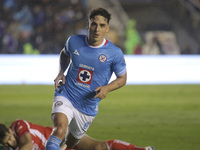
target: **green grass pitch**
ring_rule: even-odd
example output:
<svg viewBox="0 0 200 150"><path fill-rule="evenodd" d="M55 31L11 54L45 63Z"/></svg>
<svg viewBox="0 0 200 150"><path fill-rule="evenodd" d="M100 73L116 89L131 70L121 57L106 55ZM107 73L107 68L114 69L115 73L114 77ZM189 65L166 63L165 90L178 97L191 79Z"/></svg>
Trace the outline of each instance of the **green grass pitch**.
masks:
<svg viewBox="0 0 200 150"><path fill-rule="evenodd" d="M112 139L118 139L126 141L139 146L147 146L151 145L155 147L156 150L200 150L200 85L128 85L118 90L109 93L106 99L102 100L100 104L100 110L96 118L89 129L87 133L88 134L93 137L101 140ZM51 118L50 118L54 88L54 86L46 85L0 85L0 122L9 125L16 119L22 119L46 126L52 126Z"/></svg>

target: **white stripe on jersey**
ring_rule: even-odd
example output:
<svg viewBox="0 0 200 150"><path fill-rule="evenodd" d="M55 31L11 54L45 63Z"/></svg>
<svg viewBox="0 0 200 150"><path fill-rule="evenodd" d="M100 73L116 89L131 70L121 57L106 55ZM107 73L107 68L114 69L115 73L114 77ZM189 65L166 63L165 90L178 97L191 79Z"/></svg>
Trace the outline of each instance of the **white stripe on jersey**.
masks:
<svg viewBox="0 0 200 150"><path fill-rule="evenodd" d="M47 141L47 140L43 134L36 129L31 129L29 123L27 121L23 120L27 125L29 129L31 134L36 137L36 136L41 140L43 145L45 146Z"/></svg>
<svg viewBox="0 0 200 150"><path fill-rule="evenodd" d="M30 126L28 122L24 120L23 121L27 124L28 128L29 130L30 128Z"/></svg>
<svg viewBox="0 0 200 150"><path fill-rule="evenodd" d="M47 140L43 134L37 130L35 129L30 129L30 133L36 137L36 136L41 140L43 145L45 146L47 141Z"/></svg>
<svg viewBox="0 0 200 150"><path fill-rule="evenodd" d="M126 68L120 72L115 75L118 77L124 75L126 72Z"/></svg>

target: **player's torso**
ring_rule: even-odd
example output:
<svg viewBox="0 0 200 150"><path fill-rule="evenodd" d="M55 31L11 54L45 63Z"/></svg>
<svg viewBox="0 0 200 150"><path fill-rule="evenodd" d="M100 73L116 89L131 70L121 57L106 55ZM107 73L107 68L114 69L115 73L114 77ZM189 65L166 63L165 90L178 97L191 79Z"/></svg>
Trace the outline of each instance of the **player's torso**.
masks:
<svg viewBox="0 0 200 150"><path fill-rule="evenodd" d="M76 78L76 84L89 87L92 90L99 86L102 86L108 83L109 80L112 72L111 65L112 65L113 53L111 48L107 45L102 45L102 46L98 48L90 47L86 43L84 38L80 38L78 42L76 42L80 44L78 44L77 45L75 41L70 42L69 46L71 61L72 59L71 67L72 68L70 68L73 73L75 78Z"/></svg>
<svg viewBox="0 0 200 150"><path fill-rule="evenodd" d="M31 128L30 131L32 139L33 146L33 150L45 150L45 146L49 136L51 133L52 129L50 128L40 126L36 125L33 125L35 126Z"/></svg>
<svg viewBox="0 0 200 150"><path fill-rule="evenodd" d="M71 38L68 44L68 51L70 55L72 61L66 77L66 91L67 95L66 96L78 110L88 115L95 115L98 111L98 106L100 99L98 98L94 98L96 92L94 91L97 87L106 85L109 81L112 74L112 64L114 56L114 52L112 51L112 47L109 47L107 41L99 47L89 47L83 36L76 36Z"/></svg>

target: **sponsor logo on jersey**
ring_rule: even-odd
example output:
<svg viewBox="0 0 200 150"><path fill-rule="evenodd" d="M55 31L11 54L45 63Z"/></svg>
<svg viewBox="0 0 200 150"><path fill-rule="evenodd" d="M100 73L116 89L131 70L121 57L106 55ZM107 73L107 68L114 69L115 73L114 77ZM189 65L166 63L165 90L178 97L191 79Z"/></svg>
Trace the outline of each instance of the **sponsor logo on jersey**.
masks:
<svg viewBox="0 0 200 150"><path fill-rule="evenodd" d="M94 71L94 67L88 66L89 65L79 64L79 67L82 68L83 68Z"/></svg>
<svg viewBox="0 0 200 150"><path fill-rule="evenodd" d="M80 54L78 52L75 48L75 52L74 50L73 54L78 55Z"/></svg>
<svg viewBox="0 0 200 150"><path fill-rule="evenodd" d="M59 101L58 100L55 104L55 107L58 107L63 105L63 102Z"/></svg>
<svg viewBox="0 0 200 150"><path fill-rule="evenodd" d="M77 81L85 84L89 84L90 86L92 78L93 74L93 71L81 68L79 68L78 77L77 76Z"/></svg>
<svg viewBox="0 0 200 150"><path fill-rule="evenodd" d="M99 56L99 61L103 63L104 62L108 59L107 58L106 56L102 54L102 55Z"/></svg>

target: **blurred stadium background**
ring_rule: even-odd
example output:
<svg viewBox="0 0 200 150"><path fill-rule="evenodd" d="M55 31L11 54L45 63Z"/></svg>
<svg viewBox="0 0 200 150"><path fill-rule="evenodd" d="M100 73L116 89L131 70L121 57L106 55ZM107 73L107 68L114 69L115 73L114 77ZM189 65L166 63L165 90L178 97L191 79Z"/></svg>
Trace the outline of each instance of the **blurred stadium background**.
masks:
<svg viewBox="0 0 200 150"><path fill-rule="evenodd" d="M63 46L68 36L72 34L86 34L87 32L86 26L88 13L91 9L98 7L103 7L109 10L112 14L111 29L108 38L121 48L125 54L157 54L200 54L200 1L198 0L16 0L0 0L0 54L58 54Z"/></svg>

